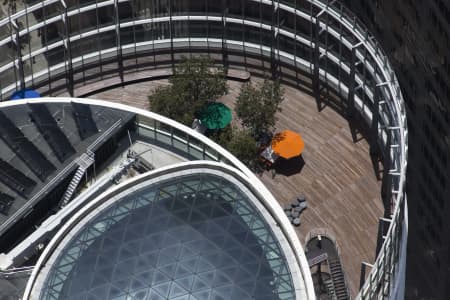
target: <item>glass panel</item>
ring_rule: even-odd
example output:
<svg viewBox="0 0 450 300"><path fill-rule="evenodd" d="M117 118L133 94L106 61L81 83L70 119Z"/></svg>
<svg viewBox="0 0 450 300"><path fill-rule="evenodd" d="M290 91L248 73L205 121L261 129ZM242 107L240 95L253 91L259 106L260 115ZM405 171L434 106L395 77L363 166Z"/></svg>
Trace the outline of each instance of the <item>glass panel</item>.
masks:
<svg viewBox="0 0 450 300"><path fill-rule="evenodd" d="M240 24L230 23L228 24L227 25L226 34L226 38L231 40L235 40L242 41L243 37L244 30L244 26Z"/></svg>
<svg viewBox="0 0 450 300"><path fill-rule="evenodd" d="M53 49L46 52L45 54L47 58L48 63L51 65L55 65L59 63L64 61L65 55L65 51L64 47L59 47L54 49Z"/></svg>
<svg viewBox="0 0 450 300"><path fill-rule="evenodd" d="M206 23L205 25L205 22L199 21L193 21L189 22L189 31L190 37L206 37L207 35L207 31L208 27Z"/></svg>
<svg viewBox="0 0 450 300"><path fill-rule="evenodd" d="M218 155L217 151L210 147L206 146L205 155L204 159L208 160L217 161L218 159Z"/></svg>
<svg viewBox="0 0 450 300"><path fill-rule="evenodd" d="M278 42L279 48L282 52L283 51L290 53L295 53L295 44L296 44L294 40L290 38L280 34L279 36L278 34Z"/></svg>
<svg viewBox="0 0 450 300"><path fill-rule="evenodd" d="M89 53L94 52L97 50L98 40L92 37L88 37L74 41L71 43L72 57L76 58Z"/></svg>
<svg viewBox="0 0 450 300"><path fill-rule="evenodd" d="M128 21L133 19L133 7L131 2L119 2L118 5L119 19L121 23Z"/></svg>
<svg viewBox="0 0 450 300"><path fill-rule="evenodd" d="M199 160L202 160L203 158L203 143L196 139L192 137L190 137L189 140L189 146L188 153L194 157Z"/></svg>
<svg viewBox="0 0 450 300"><path fill-rule="evenodd" d="M61 4L60 2L56 2L46 6L43 8L43 12L45 16L45 20L49 20L48 19L58 15L63 15L64 13L64 8ZM32 17L30 17L28 19L29 24L30 22L35 16L35 12L28 14ZM43 18L41 18L41 20L39 22L43 21Z"/></svg>
<svg viewBox="0 0 450 300"><path fill-rule="evenodd" d="M145 19L153 17L158 17L169 16L169 6L170 0L133 0L135 14L137 19Z"/></svg>
<svg viewBox="0 0 450 300"><path fill-rule="evenodd" d="M208 15L213 16L222 16L223 14L223 9L222 0L207 0L206 2Z"/></svg>
<svg viewBox="0 0 450 300"><path fill-rule="evenodd" d="M111 48L116 47L116 41L117 41L116 37L115 30L110 30L112 31L103 32L100 34L99 35L99 50L102 50Z"/></svg>
<svg viewBox="0 0 450 300"><path fill-rule="evenodd" d="M6 24L0 27L0 39L3 39L11 36L10 25L8 24Z"/></svg>
<svg viewBox="0 0 450 300"><path fill-rule="evenodd" d="M226 1L227 12L227 16L230 17L237 18L241 18L242 16L242 6L241 1L229 0Z"/></svg>
<svg viewBox="0 0 450 300"><path fill-rule="evenodd" d="M18 79L18 70L14 67L12 67L2 72L0 72L0 86L3 88L10 85L10 84L15 83Z"/></svg>
<svg viewBox="0 0 450 300"><path fill-rule="evenodd" d="M120 28L120 37L122 46L125 45L134 43L134 36L133 27L128 27L124 28Z"/></svg>
<svg viewBox="0 0 450 300"><path fill-rule="evenodd" d="M173 23L173 37L176 38L180 38L189 37L190 33L188 32L192 29L189 26L190 22L186 21L178 21Z"/></svg>
<svg viewBox="0 0 450 300"><path fill-rule="evenodd" d="M64 36L64 26L61 20L48 25L44 27L44 31L43 33L45 42L43 46L52 44L53 43L61 40Z"/></svg>
<svg viewBox="0 0 450 300"><path fill-rule="evenodd" d="M261 4L257 2L253 1L246 1L245 4L245 19L250 20L257 22L261 22Z"/></svg>
<svg viewBox="0 0 450 300"><path fill-rule="evenodd" d="M32 31L29 34L29 42L30 52L32 52L38 50L42 48L44 43L45 43L44 37L42 36L40 28L36 30ZM28 45L26 45L27 48L26 49L28 54Z"/></svg>
<svg viewBox="0 0 450 300"><path fill-rule="evenodd" d="M151 299L187 299L191 296L200 299L294 299L295 293L288 267L280 247L267 224L248 198L249 192L241 190L232 183L216 175L202 174L185 175L147 186L120 199L96 214L89 223L76 232L50 269L40 299L73 299L99 297L103 299L111 299L120 295L124 298L141 298L152 294Z"/></svg>
<svg viewBox="0 0 450 300"><path fill-rule="evenodd" d="M98 20L99 27L103 27L114 24L114 16L115 14L113 6L108 6L104 7L99 7L97 12Z"/></svg>
<svg viewBox="0 0 450 300"><path fill-rule="evenodd" d="M24 73L25 79L33 73L32 64L33 66L33 60L31 59L29 60L24 60L23 63L23 67Z"/></svg>
<svg viewBox="0 0 450 300"><path fill-rule="evenodd" d="M177 129L173 128L172 130L173 138L173 146L178 149L184 152L184 153L187 152L187 134Z"/></svg>
<svg viewBox="0 0 450 300"><path fill-rule="evenodd" d="M13 61L17 56L17 48L14 43L10 42L9 41L6 45L1 47L2 55L0 55L0 66L6 65L7 64Z"/></svg>
<svg viewBox="0 0 450 300"><path fill-rule="evenodd" d="M208 36L210 38L217 38L222 39L223 35L223 24L220 22L208 22L209 29Z"/></svg>

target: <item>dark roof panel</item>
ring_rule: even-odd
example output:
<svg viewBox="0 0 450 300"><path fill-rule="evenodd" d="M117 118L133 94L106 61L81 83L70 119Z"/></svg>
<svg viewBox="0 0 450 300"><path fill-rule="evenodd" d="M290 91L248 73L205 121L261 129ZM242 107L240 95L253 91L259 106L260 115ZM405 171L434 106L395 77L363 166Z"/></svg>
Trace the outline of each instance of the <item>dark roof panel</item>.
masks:
<svg viewBox="0 0 450 300"><path fill-rule="evenodd" d="M39 104L29 104L31 111L32 118L35 122L37 127L54 152L57 157L59 161L63 162L72 155L76 152L74 148L71 144L66 136L58 126L45 104L37 103Z"/></svg>
<svg viewBox="0 0 450 300"><path fill-rule="evenodd" d="M49 175L56 170L55 166L50 162L34 144L27 139L24 135L4 113L0 111L0 137L24 162L37 177L43 181L47 179Z"/></svg>
<svg viewBox="0 0 450 300"><path fill-rule="evenodd" d="M73 112L74 118L76 122L78 130L80 136L83 140L97 133L98 129L92 115L91 109L89 105L73 102L71 104L73 108Z"/></svg>
<svg viewBox="0 0 450 300"><path fill-rule="evenodd" d="M1 159L0 160L0 181L10 188L14 190L19 194L24 195L28 195L37 183L31 179L15 168L7 162Z"/></svg>

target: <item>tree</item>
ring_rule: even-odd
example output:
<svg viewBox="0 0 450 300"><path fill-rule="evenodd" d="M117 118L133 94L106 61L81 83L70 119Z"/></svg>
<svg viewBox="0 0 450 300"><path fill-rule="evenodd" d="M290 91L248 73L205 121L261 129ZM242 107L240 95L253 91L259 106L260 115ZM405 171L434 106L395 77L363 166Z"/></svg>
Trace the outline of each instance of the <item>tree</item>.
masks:
<svg viewBox="0 0 450 300"><path fill-rule="evenodd" d="M204 56L189 58L183 57L181 62L175 69L174 75L169 80L170 86L163 88L157 88L149 98L150 104L152 111L162 114L186 125L190 125L194 119L194 115L209 101L214 101L227 92L227 87L223 69L218 67L214 67L212 60Z"/></svg>
<svg viewBox="0 0 450 300"><path fill-rule="evenodd" d="M283 100L283 94L284 92L278 81L272 82L273 81L264 80L264 82L255 87L249 83L244 84L237 99L235 110L237 115L240 119L243 126L249 130L254 137L258 137L262 134L270 133L276 122L275 112L281 111L280 105Z"/></svg>
<svg viewBox="0 0 450 300"><path fill-rule="evenodd" d="M183 94L185 99L202 106L208 101L214 101L219 97L227 93L227 87L223 69L219 67L214 67L212 60L206 56L200 56L187 59L189 58L183 57L181 64L176 67L174 76L170 80L174 88L181 94Z"/></svg>
<svg viewBox="0 0 450 300"><path fill-rule="evenodd" d="M231 140L234 133L234 132L238 130L236 127L232 126L227 126L224 128L219 130L213 131L208 135L209 138L220 145L226 148L228 144Z"/></svg>
<svg viewBox="0 0 450 300"><path fill-rule="evenodd" d="M225 148L249 168L254 171L257 171L259 166L258 162L257 149L256 141L248 130L240 130L235 127L233 127L231 138L225 146Z"/></svg>
<svg viewBox="0 0 450 300"><path fill-rule="evenodd" d="M155 112L168 117L176 121L186 125L190 125L193 120L193 115L190 104L182 98L182 96L176 94L171 86L165 87L157 87L154 92L149 98L151 110Z"/></svg>

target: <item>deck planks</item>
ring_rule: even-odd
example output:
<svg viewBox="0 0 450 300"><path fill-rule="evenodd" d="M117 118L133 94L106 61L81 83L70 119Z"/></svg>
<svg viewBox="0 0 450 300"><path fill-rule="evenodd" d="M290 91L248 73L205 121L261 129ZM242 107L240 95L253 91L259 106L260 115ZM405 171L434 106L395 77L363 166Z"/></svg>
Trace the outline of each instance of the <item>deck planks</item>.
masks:
<svg viewBox="0 0 450 300"><path fill-rule="evenodd" d="M304 159L305 165L299 174L288 176L278 174L273 178L271 172L265 172L260 178L278 200L282 206L287 205L300 193L306 194L309 208L302 214L302 224L295 229L303 245L309 231L315 228L326 228L336 237L342 256L342 262L349 285L351 295L355 296L358 291L361 261L374 263L379 217L383 216L383 206L380 196L380 183L376 178L369 155L369 148L366 140L361 138L354 144L349 123L335 111L327 106L318 112L315 100L310 96L290 87L285 86L285 99L282 105L282 112L278 113L277 131L288 129L300 132L305 142ZM147 97L156 86L169 84L167 80L154 80L156 81L135 84L113 89L93 95L91 98L107 100L127 104L146 109L149 107ZM228 80L229 93L220 100L232 108L242 83Z"/></svg>

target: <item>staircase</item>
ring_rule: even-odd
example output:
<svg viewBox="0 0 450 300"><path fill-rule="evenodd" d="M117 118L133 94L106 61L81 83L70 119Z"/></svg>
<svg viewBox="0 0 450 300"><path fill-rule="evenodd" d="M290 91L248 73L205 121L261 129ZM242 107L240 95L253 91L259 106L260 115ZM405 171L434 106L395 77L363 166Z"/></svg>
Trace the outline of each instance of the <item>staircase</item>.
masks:
<svg viewBox="0 0 450 300"><path fill-rule="evenodd" d="M326 287L327 291L327 295L328 295L330 299L335 300L337 300L337 297L335 291L334 285L332 280L324 280L324 284Z"/></svg>
<svg viewBox="0 0 450 300"><path fill-rule="evenodd" d="M95 161L94 157L94 153L90 151L86 152L88 153L84 153L78 158L77 165L78 163L78 168L63 196L60 205L61 208L65 206L70 201L72 197L83 177L86 171Z"/></svg>
<svg viewBox="0 0 450 300"><path fill-rule="evenodd" d="M342 270L341 264L339 260L335 260L329 260L329 267L334 286L335 293L338 300L345 300L349 299L349 296L345 281L344 274Z"/></svg>
<svg viewBox="0 0 450 300"><path fill-rule="evenodd" d="M313 259L308 259L308 261L309 267L313 267L315 265L324 261L327 261L328 257L327 253L321 253L321 254L317 256L312 258Z"/></svg>

